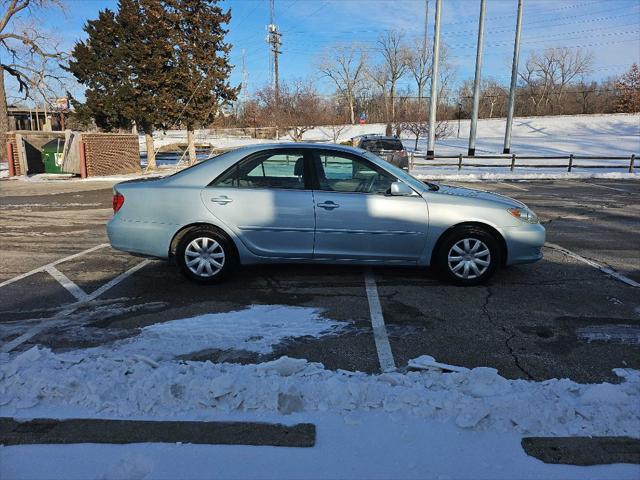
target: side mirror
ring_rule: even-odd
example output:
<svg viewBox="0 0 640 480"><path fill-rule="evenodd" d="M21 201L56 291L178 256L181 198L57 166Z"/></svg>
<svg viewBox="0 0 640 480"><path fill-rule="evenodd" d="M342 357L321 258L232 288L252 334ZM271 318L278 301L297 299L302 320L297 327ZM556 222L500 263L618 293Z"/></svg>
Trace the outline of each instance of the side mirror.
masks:
<svg viewBox="0 0 640 480"><path fill-rule="evenodd" d="M390 195L395 196L410 196L414 194L413 190L409 186L404 183L399 181L396 181L391 184L390 189Z"/></svg>

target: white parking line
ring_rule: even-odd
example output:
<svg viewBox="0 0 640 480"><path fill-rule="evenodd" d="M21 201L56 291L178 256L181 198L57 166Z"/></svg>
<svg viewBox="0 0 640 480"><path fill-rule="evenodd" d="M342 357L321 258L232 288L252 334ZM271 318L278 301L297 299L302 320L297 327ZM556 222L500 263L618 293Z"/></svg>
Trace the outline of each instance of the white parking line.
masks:
<svg viewBox="0 0 640 480"><path fill-rule="evenodd" d="M53 266L47 266L44 270L52 276L56 280L72 295L78 300L81 301L85 300L87 297L87 293L82 290L78 285L71 280L65 275Z"/></svg>
<svg viewBox="0 0 640 480"><path fill-rule="evenodd" d="M147 265L152 262L152 260L146 259L113 279L93 292L93 293L88 296L88 300L93 300L101 295L105 292L118 284L134 273L141 269Z"/></svg>
<svg viewBox="0 0 640 480"><path fill-rule="evenodd" d="M89 302L97 298L108 290L112 288L134 273L153 261L148 259L141 262L110 281L90 294L86 295L84 299L70 305L61 311L52 318L46 318L39 324L33 327L23 334L0 347L0 352L7 353L29 340L43 331L50 328L64 323L64 317L65 317Z"/></svg>
<svg viewBox="0 0 640 480"><path fill-rule="evenodd" d="M546 242L544 246L560 252L568 256L587 264L620 281L626 284L636 288L640 287L640 283L639 283L628 277L610 268L584 257L556 244Z"/></svg>
<svg viewBox="0 0 640 480"><path fill-rule="evenodd" d="M528 192L529 190L525 188L515 184L508 182L501 182L500 185L501 185L513 188L519 190Z"/></svg>
<svg viewBox="0 0 640 480"><path fill-rule="evenodd" d="M396 368L386 329L383 316L377 288L374 276L370 268L365 271L365 283L375 343L381 370L384 372L394 371Z"/></svg>
<svg viewBox="0 0 640 480"><path fill-rule="evenodd" d="M109 246L108 242L88 249L55 261L30 271L7 280L0 283L0 288L37 273L44 271L48 268L78 257L86 254Z"/></svg>
<svg viewBox="0 0 640 480"><path fill-rule="evenodd" d="M604 185L593 183L589 183L589 185L596 186L598 187L616 191L630 194L631 192L628 191L623 189L617 188L612 187Z"/></svg>
<svg viewBox="0 0 640 480"><path fill-rule="evenodd" d="M616 191L624 193L632 193L628 191L623 189L617 188L612 187L595 183L589 182L577 183L579 182L567 182L565 183L570 183L575 185L584 186L593 186Z"/></svg>

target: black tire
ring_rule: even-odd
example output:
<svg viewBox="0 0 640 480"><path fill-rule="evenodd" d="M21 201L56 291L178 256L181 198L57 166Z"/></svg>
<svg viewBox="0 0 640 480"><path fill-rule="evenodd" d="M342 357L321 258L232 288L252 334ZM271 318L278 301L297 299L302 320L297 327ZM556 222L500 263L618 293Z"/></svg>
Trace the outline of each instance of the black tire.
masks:
<svg viewBox="0 0 640 480"><path fill-rule="evenodd" d="M435 266L443 277L450 283L463 286L471 286L484 283L493 275L502 261L503 252L499 241L492 233L480 227L471 226L457 228L447 234L439 244L435 257ZM487 255L481 255L485 250L489 250ZM476 245L478 241L476 252L471 252ZM453 254L450 261L449 253ZM484 265L485 261L489 265ZM453 248L457 247L458 251Z"/></svg>
<svg viewBox="0 0 640 480"><path fill-rule="evenodd" d="M237 268L238 262L235 247L227 237L216 229L209 227L198 227L190 230L181 238L176 249L175 260L181 271L188 279L205 284L217 283L228 277ZM204 252L198 254L196 246L202 250L206 243L207 247ZM195 263L188 264L188 259ZM200 275L196 272L201 269ZM202 267L198 268L201 263Z"/></svg>

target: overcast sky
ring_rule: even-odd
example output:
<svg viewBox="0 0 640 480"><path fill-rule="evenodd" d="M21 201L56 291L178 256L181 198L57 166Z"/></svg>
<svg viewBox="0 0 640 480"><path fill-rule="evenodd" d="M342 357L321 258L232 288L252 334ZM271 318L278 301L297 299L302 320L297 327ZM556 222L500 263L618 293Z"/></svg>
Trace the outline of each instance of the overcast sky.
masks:
<svg viewBox="0 0 640 480"><path fill-rule="evenodd" d="M282 34L281 77L285 80L300 79L315 75L314 63L322 52L338 44L359 43L369 50L373 49L380 34L389 28L402 31L408 43L419 42L424 32L425 0L275 0L275 20ZM595 60L592 78L599 79L622 73L634 62L640 62L640 0L524 0L524 6L521 63L529 52L555 46L584 47L593 52ZM232 79L235 85L242 81L241 63L243 50L249 90L255 90L269 81L269 49L265 41L269 12L269 0L224 0L222 5L233 10L228 39L233 45L232 62L235 66ZM458 83L473 76L480 0L443 0L442 39L449 47L451 60L456 66ZM509 80L517 4L517 0L487 0L483 77L493 77L506 84ZM85 37L83 26L86 20L95 18L99 10L116 7L116 0L62 0L68 7L66 13L48 11L37 19L60 37L64 45L71 47L75 41ZM429 0L429 39L433 34L435 0ZM328 82L320 80L319 85L326 92L329 87ZM400 87L410 82L407 78Z"/></svg>

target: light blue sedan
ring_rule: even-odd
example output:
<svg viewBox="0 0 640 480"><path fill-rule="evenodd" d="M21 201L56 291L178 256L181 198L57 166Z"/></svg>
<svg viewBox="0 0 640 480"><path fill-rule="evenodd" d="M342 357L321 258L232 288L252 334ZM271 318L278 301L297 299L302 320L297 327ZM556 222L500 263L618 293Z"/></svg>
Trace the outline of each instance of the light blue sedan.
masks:
<svg viewBox="0 0 640 480"><path fill-rule="evenodd" d="M520 202L497 194L462 188L424 183L367 151L335 145L312 144L263 144L240 148L220 155L164 178L120 183L114 187L114 215L107 225L109 240L114 248L140 255L174 260L188 278L205 283L218 282L242 264L261 263L347 263L351 264L435 266L451 282L462 285L474 285L487 280L499 266L534 262L540 259L546 233L535 214Z"/></svg>

